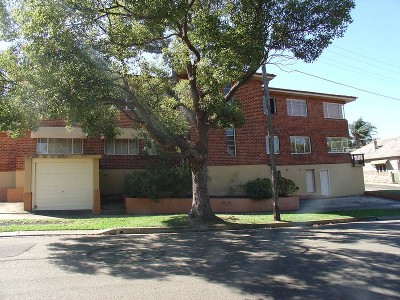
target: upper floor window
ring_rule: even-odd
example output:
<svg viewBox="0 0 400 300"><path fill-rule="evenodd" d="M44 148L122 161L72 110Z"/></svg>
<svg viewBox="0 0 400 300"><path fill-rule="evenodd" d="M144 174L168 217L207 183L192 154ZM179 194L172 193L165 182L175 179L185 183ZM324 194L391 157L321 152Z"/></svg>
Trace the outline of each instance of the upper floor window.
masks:
<svg viewBox="0 0 400 300"><path fill-rule="evenodd" d="M228 94L232 86L230 83L228 84L226 84L223 89L223 92L224 96Z"/></svg>
<svg viewBox="0 0 400 300"><path fill-rule="evenodd" d="M227 155L230 156L236 156L236 152L235 137L235 129L233 128L228 128L230 129L226 129L227 147Z"/></svg>
<svg viewBox="0 0 400 300"><path fill-rule="evenodd" d="M279 154L279 140L278 136L274 136L274 146L275 154ZM269 139L268 135L267 137L266 135L266 150L267 154L270 154Z"/></svg>
<svg viewBox="0 0 400 300"><path fill-rule="evenodd" d="M36 153L39 154L83 154L83 146L82 139L74 138L38 138L37 141Z"/></svg>
<svg viewBox="0 0 400 300"><path fill-rule="evenodd" d="M269 102L270 102L271 114L276 114L277 110L276 107L276 98L274 97L270 97ZM265 115L267 110L266 104L265 97L263 97L263 109Z"/></svg>
<svg viewBox="0 0 400 300"><path fill-rule="evenodd" d="M349 147L348 140L348 138L344 137L328 137L327 140L327 144L328 152L331 153L346 153L349 151L347 151Z"/></svg>
<svg viewBox="0 0 400 300"><path fill-rule="evenodd" d="M307 108L306 101L304 100L295 100L287 99L287 114L290 116L301 116L306 117L307 115Z"/></svg>
<svg viewBox="0 0 400 300"><path fill-rule="evenodd" d="M329 103L325 102L323 103L324 117L327 118L340 119L344 119L344 106L343 104L333 103Z"/></svg>
<svg viewBox="0 0 400 300"><path fill-rule="evenodd" d="M291 136L290 139L291 149L291 153L294 154L307 154L311 153L311 148L310 139L309 137L301 136Z"/></svg>
<svg viewBox="0 0 400 300"><path fill-rule="evenodd" d="M136 139L116 139L114 140L105 140L105 154L116 155L137 155L139 152L138 144L138 140Z"/></svg>

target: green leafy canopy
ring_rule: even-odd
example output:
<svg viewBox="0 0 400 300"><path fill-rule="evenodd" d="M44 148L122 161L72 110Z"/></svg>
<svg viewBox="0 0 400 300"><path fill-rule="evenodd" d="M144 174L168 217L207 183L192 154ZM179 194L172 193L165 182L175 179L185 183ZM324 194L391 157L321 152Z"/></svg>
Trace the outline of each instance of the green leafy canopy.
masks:
<svg viewBox="0 0 400 300"><path fill-rule="evenodd" d="M203 128L242 126L244 119L239 101L232 101L238 88L247 82L264 62L270 62L281 53L288 53L309 63L315 60L334 38L342 36L351 20L350 12L354 5L353 0L184 0L157 0L135 1L113 0L0 0L0 38L10 44L9 48L0 52L0 130L19 131L36 127L39 120L50 118L63 118L68 125L80 125L91 136L100 135L115 136L118 132L116 126L120 108L126 105L130 108L128 116L141 126L166 150L194 155L202 149L202 142L190 141L186 138L189 128L195 128L201 139ZM232 84L231 90L224 96L223 87L228 83Z"/></svg>

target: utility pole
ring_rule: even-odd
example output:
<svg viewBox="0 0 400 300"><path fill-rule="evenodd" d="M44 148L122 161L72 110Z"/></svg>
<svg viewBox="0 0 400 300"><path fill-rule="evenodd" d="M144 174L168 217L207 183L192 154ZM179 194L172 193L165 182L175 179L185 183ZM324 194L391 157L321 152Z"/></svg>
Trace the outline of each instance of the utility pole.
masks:
<svg viewBox="0 0 400 300"><path fill-rule="evenodd" d="M274 138L274 130L272 121L272 117L270 101L268 82L267 74L266 69L266 65L265 62L262 66L262 72L264 93L264 97L263 101L265 101L266 112L267 120L267 131L269 143L269 150L270 170L272 186L273 213L274 221L281 221L279 206L278 201L278 191L276 171L275 153Z"/></svg>

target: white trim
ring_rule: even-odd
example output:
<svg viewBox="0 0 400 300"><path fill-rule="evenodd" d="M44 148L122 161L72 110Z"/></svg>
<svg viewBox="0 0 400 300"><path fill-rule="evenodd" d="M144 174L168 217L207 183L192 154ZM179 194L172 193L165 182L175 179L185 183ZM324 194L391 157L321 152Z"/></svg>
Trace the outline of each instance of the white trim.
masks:
<svg viewBox="0 0 400 300"><path fill-rule="evenodd" d="M337 100L341 100L347 103L355 101L357 97L341 95L329 94L314 92L303 91L275 88L270 88L270 92L278 92L295 95L306 96L310 96L324 98L328 98Z"/></svg>

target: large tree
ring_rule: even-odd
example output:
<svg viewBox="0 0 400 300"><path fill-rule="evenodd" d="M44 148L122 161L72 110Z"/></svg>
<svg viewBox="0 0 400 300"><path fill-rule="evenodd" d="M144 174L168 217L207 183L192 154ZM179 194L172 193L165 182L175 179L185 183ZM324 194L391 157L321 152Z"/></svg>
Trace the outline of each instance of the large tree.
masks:
<svg viewBox="0 0 400 300"><path fill-rule="evenodd" d="M263 63L269 63L287 54L310 63L314 61L334 38L342 36L351 20L350 12L354 5L354 0L150 0L143 1L109 0L0 0L1 36L11 46L0 55L1 92L0 109L16 110L15 119L1 121L0 130L8 129L33 128L40 119L61 117L69 124L79 124L90 135L115 135L119 107L127 106L131 109L127 114L155 140L163 149L188 159L192 171L193 199L190 217L206 220L216 219L210 205L207 184L208 132L211 127L240 127L244 121L239 101L233 101L235 92L251 78ZM230 90L224 94L223 87L231 82Z"/></svg>
<svg viewBox="0 0 400 300"><path fill-rule="evenodd" d="M369 122L363 120L361 116L360 118L351 123L349 127L351 139L357 149L363 146L372 141L372 137L376 132L376 127Z"/></svg>

